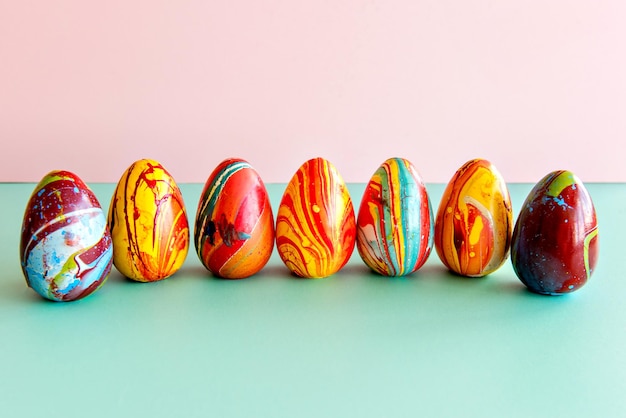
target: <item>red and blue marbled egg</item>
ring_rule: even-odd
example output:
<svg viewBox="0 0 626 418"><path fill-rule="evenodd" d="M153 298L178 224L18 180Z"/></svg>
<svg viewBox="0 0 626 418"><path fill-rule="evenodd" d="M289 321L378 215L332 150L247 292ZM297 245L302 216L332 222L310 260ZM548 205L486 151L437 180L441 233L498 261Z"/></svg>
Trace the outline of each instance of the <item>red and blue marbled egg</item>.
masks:
<svg viewBox="0 0 626 418"><path fill-rule="evenodd" d="M22 226L20 248L20 260L27 284L41 296L54 301L69 301L83 298L98 289L106 280L111 270L113 253L111 236L107 227L106 217L95 195L79 177L69 171L52 171L45 176L36 187L27 204Z"/></svg>
<svg viewBox="0 0 626 418"><path fill-rule="evenodd" d="M522 207L513 232L511 253L512 265L519 279L533 292L552 295L567 293L577 290L585 284L591 276L597 263L598 253L598 227L595 209L591 198L583 183L570 171L561 170L550 173L537 183L529 194Z"/></svg>
<svg viewBox="0 0 626 418"><path fill-rule="evenodd" d="M268 193L262 180L254 168L246 161L234 158L225 160L217 166L206 182L199 201L194 230L194 240L197 254L204 266L214 274L223 278L236 279L248 277L260 271L268 261L272 253L275 235L274 230L274 221Z"/></svg>
<svg viewBox="0 0 626 418"><path fill-rule="evenodd" d="M400 158L389 158L377 169L367 185L361 203L357 220L357 249L363 261L373 270L382 275L389 276L402 276L418 270L426 261L432 249L434 236L434 219L426 188L420 175L408 160Z"/></svg>

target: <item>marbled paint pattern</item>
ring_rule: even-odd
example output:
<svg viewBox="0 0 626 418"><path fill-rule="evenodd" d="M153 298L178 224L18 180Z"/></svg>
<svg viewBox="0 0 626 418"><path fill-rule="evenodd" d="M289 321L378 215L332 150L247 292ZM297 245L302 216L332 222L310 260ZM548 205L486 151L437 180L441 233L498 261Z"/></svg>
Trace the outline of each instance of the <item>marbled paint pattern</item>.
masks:
<svg viewBox="0 0 626 418"><path fill-rule="evenodd" d="M362 199L357 220L357 249L364 262L373 270L382 275L389 276L402 276L416 271L425 263L432 249L434 236L434 222L432 210L426 188L421 177L415 168L408 160L400 158L392 158L385 161L376 171L367 185Z"/></svg>
<svg viewBox="0 0 626 418"><path fill-rule="evenodd" d="M114 192L109 210L108 220L114 247L114 265L122 274L131 279L144 282L161 280L173 274L182 266L189 248L189 227L183 197L173 178L163 166L154 160L144 159L132 164L122 176Z"/></svg>
<svg viewBox="0 0 626 418"><path fill-rule="evenodd" d="M274 221L268 193L260 176L249 163L241 159L227 159L217 166L206 182L199 201L194 232L194 242L198 256L205 267L220 277L234 279L244 278L253 275L263 268L270 258L274 244Z"/></svg>
<svg viewBox="0 0 626 418"><path fill-rule="evenodd" d="M280 204L277 216L276 235L277 249L283 262L296 275L307 278L318 278L330 276L338 271L346 264L354 250L356 231L354 208L346 185L336 168L327 159L315 158L304 163L288 183Z"/></svg>
<svg viewBox="0 0 626 418"><path fill-rule="evenodd" d="M96 197L79 177L69 171L53 171L46 175L36 187L27 204L22 226L20 246L20 257L22 269L28 285L44 298L56 301L69 301L83 298L98 289L106 280L110 272L113 252L111 238L106 222L106 218Z"/></svg>
<svg viewBox="0 0 626 418"><path fill-rule="evenodd" d="M571 171L559 170L547 175L535 185L522 206L513 234L511 255L513 267L520 280L532 291L543 294L560 294L572 292L583 286L591 276L596 266L598 255L598 227L596 213L591 197L581 181Z"/></svg>
<svg viewBox="0 0 626 418"><path fill-rule="evenodd" d="M489 162L483 159L473 159L459 168L445 189L437 213L435 229L435 247L442 262L451 270L462 276L481 277L498 269L508 257L513 226L511 201L506 183L495 167Z"/></svg>

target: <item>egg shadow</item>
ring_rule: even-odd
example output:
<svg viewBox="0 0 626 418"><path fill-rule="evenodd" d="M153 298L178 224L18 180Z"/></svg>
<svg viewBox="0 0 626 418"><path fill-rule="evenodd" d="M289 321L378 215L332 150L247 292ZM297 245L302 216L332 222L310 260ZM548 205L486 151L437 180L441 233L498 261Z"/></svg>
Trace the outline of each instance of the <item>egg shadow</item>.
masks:
<svg viewBox="0 0 626 418"><path fill-rule="evenodd" d="M443 273L448 280L467 283L478 282L482 282L487 281L490 275L478 276L467 276L454 271L450 269L446 269L445 267L441 267L444 269L444 273Z"/></svg>
<svg viewBox="0 0 626 418"><path fill-rule="evenodd" d="M281 278L279 279L290 278L300 278L290 271L286 266L277 264L273 264L271 265L267 265L254 275L255 276L263 280L268 279L274 279Z"/></svg>
<svg viewBox="0 0 626 418"><path fill-rule="evenodd" d="M357 266L346 265L338 271L326 276L320 277L311 277L301 276L291 271L285 266L274 266L270 269L272 277L278 277L287 278L294 281L303 282L325 282L332 278L343 280L362 276L367 273L366 269L362 269Z"/></svg>
<svg viewBox="0 0 626 418"><path fill-rule="evenodd" d="M369 280L386 283L399 282L406 282L420 280L420 277L414 272L409 273L404 275L387 275L381 274L371 269L368 268L360 274L364 277Z"/></svg>
<svg viewBox="0 0 626 418"><path fill-rule="evenodd" d="M472 277L459 274L442 266L442 275L451 282L467 284L467 286L477 285L496 294L522 295L526 297L541 297L552 296L534 292L524 285L515 275L498 273L498 270L486 275L479 277Z"/></svg>
<svg viewBox="0 0 626 418"><path fill-rule="evenodd" d="M352 263L346 265L342 268L335 274L339 274L349 276L362 276L367 275L371 273L378 274L372 270L364 264Z"/></svg>
<svg viewBox="0 0 626 418"><path fill-rule="evenodd" d="M533 297L536 296L540 296L540 295L529 290L525 285L515 278L515 280L506 276L505 278L498 278L495 286L499 293L514 294L524 295Z"/></svg>
<svg viewBox="0 0 626 418"><path fill-rule="evenodd" d="M192 266L184 266L175 274L179 274L182 278L199 279L203 280L212 279L215 277L208 269L201 265L194 265Z"/></svg>
<svg viewBox="0 0 626 418"><path fill-rule="evenodd" d="M26 302L31 303L53 303L55 302L42 297L30 288L22 277L19 278L3 281L0 290L1 298L5 301L1 304L5 306L9 305L11 302L22 303Z"/></svg>
<svg viewBox="0 0 626 418"><path fill-rule="evenodd" d="M442 265L434 264L427 264L410 274L423 280L439 280L443 279L448 278L449 274L449 270Z"/></svg>
<svg viewBox="0 0 626 418"><path fill-rule="evenodd" d="M119 284L120 283L135 282L122 274L116 269L112 268L111 272L110 272L105 285L113 283Z"/></svg>
<svg viewBox="0 0 626 418"><path fill-rule="evenodd" d="M111 284L118 285L120 284L132 286L136 286L141 285L146 283L134 280L124 275L115 269L113 269L109 275L107 279L107 284Z"/></svg>
<svg viewBox="0 0 626 418"><path fill-rule="evenodd" d="M195 265L193 266L184 267L178 274L187 278L198 280L208 280L220 282L247 282L251 281L273 279L277 278L292 277L289 271L285 266L273 265L266 266L257 272L249 276L238 278L228 278L216 274L201 265Z"/></svg>
<svg viewBox="0 0 626 418"><path fill-rule="evenodd" d="M3 306L7 306L13 303L21 305L25 303L36 305L51 307L59 307L72 305L76 306L98 300L102 295L103 292L101 288L95 290L91 293L81 298L68 300L54 300L46 298L40 295L26 284L23 279L5 282L0 288L0 293L4 301L2 302Z"/></svg>

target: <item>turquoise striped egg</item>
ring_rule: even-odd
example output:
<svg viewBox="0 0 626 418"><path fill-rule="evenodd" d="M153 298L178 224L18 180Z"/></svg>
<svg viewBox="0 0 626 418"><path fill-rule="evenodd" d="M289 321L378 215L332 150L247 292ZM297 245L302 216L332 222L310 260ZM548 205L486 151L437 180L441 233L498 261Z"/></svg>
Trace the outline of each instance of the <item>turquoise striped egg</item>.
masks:
<svg viewBox="0 0 626 418"><path fill-rule="evenodd" d="M357 249L365 264L377 273L387 276L402 276L418 270L426 261L433 247L434 227L433 214L426 188L420 175L408 160L400 158L392 158L385 161L376 171L367 185L361 203L357 220Z"/></svg>

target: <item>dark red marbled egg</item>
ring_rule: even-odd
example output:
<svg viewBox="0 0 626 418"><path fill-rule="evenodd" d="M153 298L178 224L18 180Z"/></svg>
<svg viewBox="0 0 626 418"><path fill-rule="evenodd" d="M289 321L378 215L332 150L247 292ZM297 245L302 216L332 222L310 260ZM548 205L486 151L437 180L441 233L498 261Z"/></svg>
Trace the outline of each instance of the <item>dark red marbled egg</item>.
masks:
<svg viewBox="0 0 626 418"><path fill-rule="evenodd" d="M590 196L582 182L570 171L561 170L552 172L539 181L529 194L522 208L516 223L512 239L511 258L514 270L521 281L533 292L552 295L568 293L577 290L585 284L593 273L598 257L598 227L595 209Z"/></svg>

